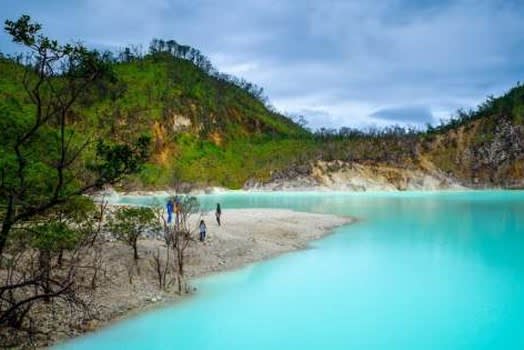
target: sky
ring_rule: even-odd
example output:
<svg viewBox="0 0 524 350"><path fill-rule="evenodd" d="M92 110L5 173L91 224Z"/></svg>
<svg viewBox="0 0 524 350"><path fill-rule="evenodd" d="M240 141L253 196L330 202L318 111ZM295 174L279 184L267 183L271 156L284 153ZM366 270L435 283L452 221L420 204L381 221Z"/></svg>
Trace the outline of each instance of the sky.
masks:
<svg viewBox="0 0 524 350"><path fill-rule="evenodd" d="M149 0L145 1L131 0L0 0L0 20L15 19L22 14L28 14L43 25L47 36L63 41L80 41L93 48L116 49L132 44L141 44L146 49L152 38L173 39L201 50L220 71L241 77L263 87L272 104L280 111L305 117L311 128L365 127L397 124L419 127L448 118L459 108L472 109L489 95L499 96L524 78L524 0L366 0L331 1L327 0ZM0 35L0 50L6 54L18 50L3 31Z"/></svg>

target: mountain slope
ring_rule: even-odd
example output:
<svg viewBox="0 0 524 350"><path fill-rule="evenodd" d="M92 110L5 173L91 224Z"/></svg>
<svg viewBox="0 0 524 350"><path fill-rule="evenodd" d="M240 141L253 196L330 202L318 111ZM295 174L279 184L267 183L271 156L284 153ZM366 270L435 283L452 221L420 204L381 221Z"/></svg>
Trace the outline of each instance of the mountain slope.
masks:
<svg viewBox="0 0 524 350"><path fill-rule="evenodd" d="M126 94L118 101L119 123L134 124L138 129L150 127L154 139L153 162L141 175L140 182L157 186L173 185L173 181L180 181L205 184L214 184L238 188L251 176L262 177L269 167L278 166L303 149L302 143L297 140L307 132L288 119L267 109L264 104L233 84L211 77L188 61L165 55L127 63L119 64L115 69L120 80L127 85ZM118 137L118 130L110 137ZM274 156L277 151L280 157Z"/></svg>
<svg viewBox="0 0 524 350"><path fill-rule="evenodd" d="M164 52L157 52L140 58L130 58L110 63L117 78L109 91L100 91L88 101L80 102L70 118L82 121L82 130L92 135L113 140L128 140L145 133L153 137L152 158L143 171L123 185L125 189L154 189L190 184L198 186L285 188L285 182L295 183L296 187L321 186L329 188L364 190L371 188L399 189L449 188L459 185L470 187L524 187L524 86L518 85L503 96L496 98L491 97L474 111L460 111L456 117L445 123L422 132L395 127L366 133L361 131L344 128L332 133L323 131L312 134L289 119L267 108L260 95L199 67L189 60ZM22 86L23 74L21 66L9 60L0 59L0 107L22 116L33 111Z"/></svg>
<svg viewBox="0 0 524 350"><path fill-rule="evenodd" d="M274 168L286 166L309 147L308 132L286 117L268 109L260 99L230 82L212 76L189 61L163 52L123 62L113 62L112 67L117 79L111 91L105 91L76 106L74 118L83 120L83 131L94 136L115 140L132 139L143 133L149 134L153 139L152 159L143 172L124 185L128 188L156 188L173 186L181 182L203 185L220 185L238 189L251 177L262 179ZM2 76L0 83L0 98L3 104L14 102L30 110L32 106L27 99L21 82L23 73L18 65L8 60L1 60L0 65Z"/></svg>

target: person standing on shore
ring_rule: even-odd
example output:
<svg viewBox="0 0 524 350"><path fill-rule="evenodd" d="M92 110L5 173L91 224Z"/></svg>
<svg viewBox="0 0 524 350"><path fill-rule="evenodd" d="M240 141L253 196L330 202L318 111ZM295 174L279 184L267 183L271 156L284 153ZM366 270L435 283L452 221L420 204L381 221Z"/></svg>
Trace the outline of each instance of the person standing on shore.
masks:
<svg viewBox="0 0 524 350"><path fill-rule="evenodd" d="M219 226L221 226L221 220L220 222L221 214L221 208L220 203L217 203L216 211L215 216L216 214L216 219Z"/></svg>
<svg viewBox="0 0 524 350"><path fill-rule="evenodd" d="M200 223L199 227L200 229L200 241L203 242L204 242L206 235L206 226L204 220L201 220Z"/></svg>
<svg viewBox="0 0 524 350"><path fill-rule="evenodd" d="M173 201L170 199L169 199L166 205L167 215L167 223L170 224L171 224L172 220L173 208Z"/></svg>
<svg viewBox="0 0 524 350"><path fill-rule="evenodd" d="M181 206L180 197L179 199L178 194L175 198L174 208L175 214L175 226L178 231L179 228L180 218Z"/></svg>

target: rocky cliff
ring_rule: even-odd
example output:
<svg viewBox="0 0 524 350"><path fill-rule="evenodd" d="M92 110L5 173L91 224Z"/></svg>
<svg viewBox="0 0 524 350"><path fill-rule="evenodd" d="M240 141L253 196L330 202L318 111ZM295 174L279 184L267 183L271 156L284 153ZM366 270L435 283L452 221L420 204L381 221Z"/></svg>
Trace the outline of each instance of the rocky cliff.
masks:
<svg viewBox="0 0 524 350"><path fill-rule="evenodd" d="M344 144L341 148L345 151L334 154L340 159L311 161L292 165L285 169L273 171L266 181L248 181L243 188L253 190L309 190L374 191L378 190L393 191L416 190L448 190L471 188L477 189L488 188L524 188L524 127L518 120L507 114L496 114L473 120L453 128L434 133L426 133L419 135L416 143L404 143L395 150L387 144L378 144L379 153L373 159L353 161L344 156L354 149L351 144Z"/></svg>
<svg viewBox="0 0 524 350"><path fill-rule="evenodd" d="M438 169L446 175L457 179L462 185L477 188L493 187L516 188L522 187L524 183L524 128L521 124L517 123L508 115L496 115L477 120L444 133L422 143L420 157L431 163L433 167Z"/></svg>
<svg viewBox="0 0 524 350"><path fill-rule="evenodd" d="M466 188L441 172L431 172L418 169L407 169L382 165L369 165L339 161L316 161L316 162L283 171L278 171L273 173L270 180L263 182L249 181L243 188L247 190L315 190L354 191L392 191L425 190L462 189Z"/></svg>

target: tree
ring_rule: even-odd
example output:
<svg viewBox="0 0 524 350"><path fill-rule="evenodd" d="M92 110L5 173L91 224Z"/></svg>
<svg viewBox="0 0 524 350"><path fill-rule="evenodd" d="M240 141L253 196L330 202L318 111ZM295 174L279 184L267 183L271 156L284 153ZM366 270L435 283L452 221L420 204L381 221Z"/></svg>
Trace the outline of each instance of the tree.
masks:
<svg viewBox="0 0 524 350"><path fill-rule="evenodd" d="M123 242L131 247L133 251L133 255L135 262L139 259L137 243L139 238L147 231L150 231L154 233L159 232L160 228L158 220L157 220L154 212L151 208L143 207L119 207L109 220L108 226L115 238Z"/></svg>
<svg viewBox="0 0 524 350"><path fill-rule="evenodd" d="M102 265L96 247L93 254L94 241L100 232L100 217L95 214L99 211L89 198L79 198L75 202L53 207L52 212L13 230L14 239L9 251L4 260L5 265L1 275L3 280L0 286L0 326L7 326L19 329L25 329L30 334L34 333L34 322L29 322L24 325L26 319L32 320L31 312L37 304L44 303L53 311L57 300L67 303L71 309L78 308L87 313L89 312L86 300L89 296L88 290L94 288L98 273ZM8 338L0 340L0 346L6 345Z"/></svg>
<svg viewBox="0 0 524 350"><path fill-rule="evenodd" d="M163 223L164 238L167 248L173 250L174 264L173 268L177 277L178 285L178 292L182 294L185 284L185 256L187 248L194 242L193 236L198 228L198 222L193 218L200 210L200 205L196 197L188 196L179 196L179 204L178 223L170 226L165 219L164 211L162 207L158 207L155 211L157 216ZM156 262L154 266L160 266Z"/></svg>
<svg viewBox="0 0 524 350"><path fill-rule="evenodd" d="M0 99L0 267L3 280L0 286L0 325L22 328L35 304L60 298L76 305L84 304L77 291L83 287L78 271L94 271L91 282L96 278L96 267L85 266L83 259L92 247L100 230L100 221L89 205L79 205L85 195L107 184L117 183L127 175L139 171L149 155L149 137L144 137L124 143L109 143L97 138L95 133L89 132L90 120L80 112L98 99L109 95L116 81L111 69L110 55L87 49L80 44L61 44L42 35L40 24L32 22L29 16L23 15L16 21L5 21L5 29L15 43L21 44L29 53L25 64L16 66L18 82L25 92L24 96L13 95ZM68 259L62 259L65 253Z"/></svg>
<svg viewBox="0 0 524 350"><path fill-rule="evenodd" d="M31 21L29 16L23 16L15 22L6 20L5 29L15 43L23 44L31 53L27 64L21 67L20 81L26 92L26 97L19 99L13 98L0 102L0 136L1 140L0 167L0 218L2 222L0 233L0 259L3 253L13 226L21 225L76 197L101 187L105 184L119 182L125 175L137 172L149 156L149 138L143 137L131 143L110 144L102 140L97 140L95 135L83 133L89 121L82 118L77 107L90 101L90 97L107 91L115 81L107 56L87 49L79 44L67 44L63 45L40 34L41 26Z"/></svg>

